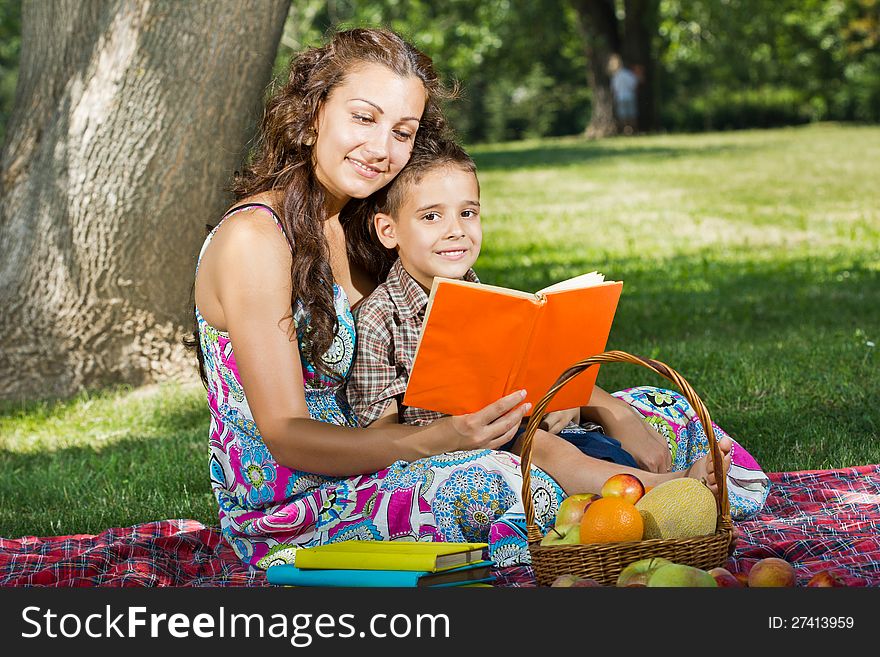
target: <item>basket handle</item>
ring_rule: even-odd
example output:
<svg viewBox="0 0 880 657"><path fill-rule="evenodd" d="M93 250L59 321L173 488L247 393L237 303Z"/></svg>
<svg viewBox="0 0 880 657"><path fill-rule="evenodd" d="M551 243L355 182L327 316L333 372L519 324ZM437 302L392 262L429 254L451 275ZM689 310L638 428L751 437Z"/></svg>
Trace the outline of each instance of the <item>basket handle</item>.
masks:
<svg viewBox="0 0 880 657"><path fill-rule="evenodd" d="M694 408L706 433L713 460L716 481L718 485L716 500L719 505L721 515L729 519L730 513L726 476L722 476L722 461L709 412L702 401L687 381L668 365L652 359L635 356L623 351L607 351L579 361L563 372L553 385L535 407L525 430L521 453L521 468L523 477L522 494L528 532L528 542L541 540L541 534L534 522L534 507L531 494L531 453L534 436L545 413L546 408L557 392L575 377L593 365L612 362L626 362L640 365L654 371L674 383Z"/></svg>

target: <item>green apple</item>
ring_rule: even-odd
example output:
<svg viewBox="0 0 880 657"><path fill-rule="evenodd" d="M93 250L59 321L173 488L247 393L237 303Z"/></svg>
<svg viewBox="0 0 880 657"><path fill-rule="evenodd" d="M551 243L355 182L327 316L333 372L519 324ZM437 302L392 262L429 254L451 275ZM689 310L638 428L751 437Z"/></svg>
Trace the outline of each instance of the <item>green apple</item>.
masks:
<svg viewBox="0 0 880 657"><path fill-rule="evenodd" d="M663 565L655 570L648 580L647 587L717 587L718 585L714 577L705 570L682 564L672 563Z"/></svg>
<svg viewBox="0 0 880 657"><path fill-rule="evenodd" d="M540 542L540 546L565 545L578 544L580 537L580 530L579 525L574 525L568 528L566 532L562 532L555 527L550 529Z"/></svg>
<svg viewBox="0 0 880 657"><path fill-rule="evenodd" d="M639 560L629 564L621 571L616 582L616 586L621 587L642 587L647 586L647 581L656 569L664 565L673 563L665 558L657 557L652 557Z"/></svg>

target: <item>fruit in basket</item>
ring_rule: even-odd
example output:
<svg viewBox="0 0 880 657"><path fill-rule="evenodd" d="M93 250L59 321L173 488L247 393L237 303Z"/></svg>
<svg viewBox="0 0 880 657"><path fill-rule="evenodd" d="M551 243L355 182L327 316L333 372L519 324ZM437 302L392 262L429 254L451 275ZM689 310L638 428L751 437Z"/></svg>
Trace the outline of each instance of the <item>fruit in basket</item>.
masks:
<svg viewBox="0 0 880 657"><path fill-rule="evenodd" d="M673 563L669 560L661 557L651 557L639 560L629 564L621 571L616 582L616 587L643 587L647 585L647 581L656 569L663 565Z"/></svg>
<svg viewBox="0 0 880 657"><path fill-rule="evenodd" d="M597 494L590 493L572 494L565 498L560 505L557 514L554 527L562 534L566 534L571 527L579 524L585 510L590 503L599 498Z"/></svg>
<svg viewBox="0 0 880 657"><path fill-rule="evenodd" d="M619 497L633 504L635 504L645 493L645 488L643 484L636 476L626 473L618 473L609 478L603 485L601 492L601 497Z"/></svg>
<svg viewBox="0 0 880 657"><path fill-rule="evenodd" d="M617 497L610 497L597 499L588 506L581 520L579 534L581 544L632 541L642 540L644 528L642 518L637 508L631 503Z"/></svg>
<svg viewBox="0 0 880 657"><path fill-rule="evenodd" d="M844 579L829 569L827 569L814 574L806 584L807 587L845 587L847 586Z"/></svg>
<svg viewBox="0 0 880 657"><path fill-rule="evenodd" d="M544 536L540 542L540 546L567 545L578 544L580 541L580 527L578 523L567 528L565 532L561 532L559 529L551 528Z"/></svg>
<svg viewBox="0 0 880 657"><path fill-rule="evenodd" d="M683 477L663 482L644 495L635 505L644 521L644 539L681 539L708 535L715 532L717 520L717 509L715 497L709 488L697 479Z"/></svg>
<svg viewBox="0 0 880 657"><path fill-rule="evenodd" d="M742 588L743 584L730 571L723 567L716 567L709 570L708 571L715 579L718 586L721 587Z"/></svg>
<svg viewBox="0 0 880 657"><path fill-rule="evenodd" d="M717 582L713 576L704 570L683 564L671 563L662 566L655 570L649 578L647 583L647 587L717 587Z"/></svg>
<svg viewBox="0 0 880 657"><path fill-rule="evenodd" d="M751 567L748 576L748 583L749 587L793 587L796 583L796 574L793 566L784 559L773 557L769 557L760 560Z"/></svg>

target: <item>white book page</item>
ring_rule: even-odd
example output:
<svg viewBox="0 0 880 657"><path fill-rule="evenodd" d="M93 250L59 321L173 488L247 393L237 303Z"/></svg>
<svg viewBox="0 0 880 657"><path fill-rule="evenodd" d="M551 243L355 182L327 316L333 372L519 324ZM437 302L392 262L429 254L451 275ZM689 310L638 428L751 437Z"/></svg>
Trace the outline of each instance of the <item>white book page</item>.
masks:
<svg viewBox="0 0 880 657"><path fill-rule="evenodd" d="M539 291L539 294L543 294L563 291L565 290L585 288L594 286L605 282L604 275L594 271L590 273L585 274L563 281L554 284Z"/></svg>

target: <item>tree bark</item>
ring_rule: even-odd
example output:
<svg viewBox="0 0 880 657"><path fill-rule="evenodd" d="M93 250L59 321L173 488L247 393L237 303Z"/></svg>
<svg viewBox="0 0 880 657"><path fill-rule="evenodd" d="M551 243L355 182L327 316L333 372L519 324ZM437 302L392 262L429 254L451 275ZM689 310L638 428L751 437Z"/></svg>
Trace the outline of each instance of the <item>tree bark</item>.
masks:
<svg viewBox="0 0 880 657"><path fill-rule="evenodd" d="M625 11L623 45L623 59L627 66L637 71L640 79L637 98L638 108L638 129L642 132L651 132L658 128L656 101L656 67L653 54L653 39L657 32L659 4L658 0L625 0Z"/></svg>
<svg viewBox="0 0 880 657"><path fill-rule="evenodd" d="M191 330L191 299L195 261L208 223L214 222L230 200L224 188L241 160L259 113L290 0L85 0L24 1L22 21L22 49L16 99L0 161L0 399L56 398L112 384L140 384L194 375L194 358L182 347L181 338Z"/></svg>
<svg viewBox="0 0 880 657"><path fill-rule="evenodd" d="M613 0L572 0L578 19L578 23L584 38L585 55L588 61L587 82L592 94L592 108L590 120L584 134L590 139L606 137L616 134L617 130L608 70L608 65L611 55L621 53L621 38Z"/></svg>

